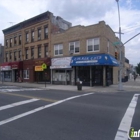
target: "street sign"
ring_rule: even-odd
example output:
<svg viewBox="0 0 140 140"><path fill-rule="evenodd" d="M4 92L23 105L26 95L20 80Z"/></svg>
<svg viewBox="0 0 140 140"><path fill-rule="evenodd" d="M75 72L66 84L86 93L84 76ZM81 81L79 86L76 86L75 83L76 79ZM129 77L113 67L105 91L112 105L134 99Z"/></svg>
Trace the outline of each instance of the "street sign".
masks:
<svg viewBox="0 0 140 140"><path fill-rule="evenodd" d="M43 62L42 67L43 71L45 69L47 69L47 65L44 63Z"/></svg>
<svg viewBox="0 0 140 140"><path fill-rule="evenodd" d="M114 46L119 45L120 45L120 42L113 42L113 44Z"/></svg>

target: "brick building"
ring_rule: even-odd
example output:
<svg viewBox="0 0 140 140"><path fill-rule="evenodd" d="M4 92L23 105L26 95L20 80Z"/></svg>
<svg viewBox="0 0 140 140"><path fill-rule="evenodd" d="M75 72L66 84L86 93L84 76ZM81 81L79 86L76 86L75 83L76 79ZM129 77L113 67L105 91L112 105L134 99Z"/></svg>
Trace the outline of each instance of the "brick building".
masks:
<svg viewBox="0 0 140 140"><path fill-rule="evenodd" d="M51 54L51 50L50 46L51 42L51 34L54 33L58 32L62 32L70 27L71 27L71 23L59 17L54 16L51 12L48 11L46 12L34 17L19 23L9 28L3 30L4 36L4 62L1 67L4 75L4 80L6 81L10 81L17 82L15 81L31 82L46 81L50 82L50 72L51 58L50 60ZM41 66L44 63L48 67L44 70L42 70Z"/></svg>
<svg viewBox="0 0 140 140"><path fill-rule="evenodd" d="M106 25L104 21L102 21L97 24L88 26L76 26L72 27L65 31L61 33L55 33L51 35L51 50L52 48L51 55L52 57L51 62L52 60L51 67L51 82L55 84L68 84L75 85L77 80L81 80L83 83L83 85L92 86L97 85L101 85L105 86L111 84L117 84L118 82L118 73L119 57L118 59L119 53L118 46L116 45L115 47L114 43L119 41L112 29L107 25ZM124 55L124 46L123 48L123 57Z"/></svg>
<svg viewBox="0 0 140 140"><path fill-rule="evenodd" d="M2 77L1 66L3 64L4 60L4 45L3 47L1 43L0 45L0 81L2 81Z"/></svg>

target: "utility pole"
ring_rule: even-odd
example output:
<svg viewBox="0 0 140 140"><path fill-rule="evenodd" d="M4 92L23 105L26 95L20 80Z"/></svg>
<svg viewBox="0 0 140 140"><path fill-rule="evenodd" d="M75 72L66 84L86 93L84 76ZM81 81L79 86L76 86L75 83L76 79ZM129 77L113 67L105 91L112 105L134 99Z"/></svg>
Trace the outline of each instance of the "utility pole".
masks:
<svg viewBox="0 0 140 140"><path fill-rule="evenodd" d="M123 90L122 79L122 72L123 64L122 53L122 49L121 36L121 29L120 16L119 4L119 0L116 0L118 9L118 13L119 23L119 41L120 39L119 48L119 53L120 53L119 57L120 61L119 66L119 79L118 90L122 91Z"/></svg>

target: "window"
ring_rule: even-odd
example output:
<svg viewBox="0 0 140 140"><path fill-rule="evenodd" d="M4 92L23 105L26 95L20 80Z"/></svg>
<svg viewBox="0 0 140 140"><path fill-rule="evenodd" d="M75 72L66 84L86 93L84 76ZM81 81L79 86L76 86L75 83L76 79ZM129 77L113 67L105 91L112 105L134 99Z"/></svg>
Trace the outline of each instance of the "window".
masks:
<svg viewBox="0 0 140 140"><path fill-rule="evenodd" d="M39 27L38 32L38 40L41 40L41 29Z"/></svg>
<svg viewBox="0 0 140 140"><path fill-rule="evenodd" d="M12 59L12 51L11 53L10 51L9 56L10 62Z"/></svg>
<svg viewBox="0 0 140 140"><path fill-rule="evenodd" d="M6 62L8 62L8 53L6 51L5 55L6 59Z"/></svg>
<svg viewBox="0 0 140 140"><path fill-rule="evenodd" d="M38 48L38 58L41 58L41 45L39 45Z"/></svg>
<svg viewBox="0 0 140 140"><path fill-rule="evenodd" d="M26 43L28 43L29 39L29 35L30 34L26 33Z"/></svg>
<svg viewBox="0 0 140 140"><path fill-rule="evenodd" d="M47 57L48 55L48 44L45 44L44 49L44 50L45 55L43 56Z"/></svg>
<svg viewBox="0 0 140 140"><path fill-rule="evenodd" d="M5 71L4 74L4 78L11 79L11 71Z"/></svg>
<svg viewBox="0 0 140 140"><path fill-rule="evenodd" d="M19 45L21 45L22 37L23 36L19 35Z"/></svg>
<svg viewBox="0 0 140 140"><path fill-rule="evenodd" d="M8 38L6 41L6 48L8 48Z"/></svg>
<svg viewBox="0 0 140 140"><path fill-rule="evenodd" d="M63 45L61 44L56 44L58 45L54 45L54 55L63 55Z"/></svg>
<svg viewBox="0 0 140 140"><path fill-rule="evenodd" d="M14 37L14 45L16 45L17 41L16 37Z"/></svg>
<svg viewBox="0 0 140 140"><path fill-rule="evenodd" d="M18 60L16 58L16 50L14 53L14 61Z"/></svg>
<svg viewBox="0 0 140 140"><path fill-rule="evenodd" d="M32 47L31 50L31 57L33 60L34 56L34 47Z"/></svg>
<svg viewBox="0 0 140 140"><path fill-rule="evenodd" d="M25 51L25 59L28 59L28 48L26 48Z"/></svg>
<svg viewBox="0 0 140 140"><path fill-rule="evenodd" d="M48 27L46 25L44 28L44 38L47 39L48 37Z"/></svg>
<svg viewBox="0 0 140 140"><path fill-rule="evenodd" d="M19 50L18 55L19 60L21 60L21 50Z"/></svg>
<svg viewBox="0 0 140 140"><path fill-rule="evenodd" d="M110 43L108 39L107 46L107 53L109 53L109 51Z"/></svg>
<svg viewBox="0 0 140 140"><path fill-rule="evenodd" d="M78 41L74 42L70 42L69 45L69 51L72 53L79 53L80 42Z"/></svg>
<svg viewBox="0 0 140 140"><path fill-rule="evenodd" d="M33 43L34 39L34 31L32 31L31 34L31 40Z"/></svg>
<svg viewBox="0 0 140 140"><path fill-rule="evenodd" d="M29 70L25 70L24 69L23 74L24 79L29 79Z"/></svg>
<svg viewBox="0 0 140 140"><path fill-rule="evenodd" d="M10 47L12 47L12 38L10 38Z"/></svg>
<svg viewBox="0 0 140 140"><path fill-rule="evenodd" d="M99 51L99 38L94 38L96 39L88 39L87 42L87 48L88 52Z"/></svg>

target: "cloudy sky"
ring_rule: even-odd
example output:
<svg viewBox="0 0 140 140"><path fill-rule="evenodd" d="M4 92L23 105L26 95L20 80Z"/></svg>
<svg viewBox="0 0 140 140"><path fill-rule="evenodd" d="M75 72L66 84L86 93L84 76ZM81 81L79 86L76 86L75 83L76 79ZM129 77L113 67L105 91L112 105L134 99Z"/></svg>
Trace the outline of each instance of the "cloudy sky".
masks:
<svg viewBox="0 0 140 140"><path fill-rule="evenodd" d="M73 27L75 25L88 25L95 24L102 20L103 20L116 32L117 32L119 28L118 21L118 17L117 4L115 0L0 0L0 43L4 45L4 39L3 35L2 30L20 22L47 11L53 12L55 16L60 16L65 19L72 23ZM137 34L140 33L140 0L119 0L121 19L121 25L122 31L124 34L122 36L122 40L123 44L125 42L132 37ZM136 65L140 62L140 35L139 35L131 41L126 44L125 47L126 56L130 61L131 64Z"/></svg>

